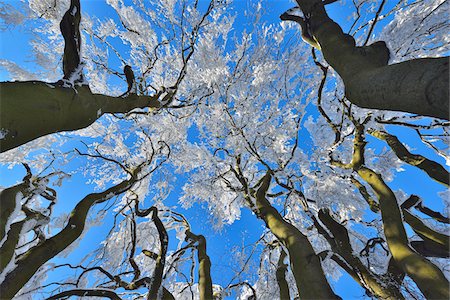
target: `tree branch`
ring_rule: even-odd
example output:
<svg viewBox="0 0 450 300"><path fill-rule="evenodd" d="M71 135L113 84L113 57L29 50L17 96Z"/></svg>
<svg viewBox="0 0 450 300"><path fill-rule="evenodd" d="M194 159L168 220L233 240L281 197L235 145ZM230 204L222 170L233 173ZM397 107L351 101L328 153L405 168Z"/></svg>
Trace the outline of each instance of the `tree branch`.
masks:
<svg viewBox="0 0 450 300"><path fill-rule="evenodd" d="M106 289L72 289L74 290L69 290L59 293L48 298L46 299L49 300L54 300L74 296L87 297L85 296L95 297L99 297L108 298L114 300L121 300L121 299L114 291Z"/></svg>
<svg viewBox="0 0 450 300"><path fill-rule="evenodd" d="M0 127L7 135L0 142L0 153L12 149L39 137L52 133L82 129L92 124L105 113L126 113L136 108L159 108L161 104L158 100L159 94L151 96L143 96L131 95L125 98L119 98L92 93L88 86L80 86L75 89L65 88L52 84L36 81L27 82L0 82Z"/></svg>
<svg viewBox="0 0 450 300"><path fill-rule="evenodd" d="M354 104L360 107L408 112L449 120L449 62L448 57L436 58L421 58L390 65L388 63L390 56L389 50L384 42L379 41L367 46L357 47L353 37L344 33L339 25L329 18L322 2L315 0L296 0L304 15L309 16L309 29L315 41L319 44L325 59L337 72L344 81L346 97Z"/></svg>
<svg viewBox="0 0 450 300"><path fill-rule="evenodd" d="M131 178L123 181L116 185L111 187L100 193L93 193L86 196L73 209L67 224L60 232L42 243L30 249L16 261L16 267L6 275L4 280L0 285L0 294L5 298L11 299L28 281L41 266L55 256L65 249L79 237L83 232L87 215L90 209L94 204L106 201L114 196L122 193L130 188L138 180L137 176L143 166L143 164L134 170Z"/></svg>
<svg viewBox="0 0 450 300"><path fill-rule="evenodd" d="M277 238L287 249L289 253L291 268L295 278L300 297L306 299L340 299L340 297L334 294L324 274L318 258L307 237L300 232L297 228L285 220L266 198L266 194L270 185L272 177L268 171L261 181L260 186L256 193L256 208L258 212L257 216L264 221L266 225Z"/></svg>
<svg viewBox="0 0 450 300"><path fill-rule="evenodd" d="M369 129L368 133L377 138L386 141L387 143L399 159L406 163L417 167L427 173L430 177L438 182L448 186L450 185L450 173L440 164L421 155L415 154L410 153L405 146L401 143L397 137L386 132L379 130Z"/></svg>

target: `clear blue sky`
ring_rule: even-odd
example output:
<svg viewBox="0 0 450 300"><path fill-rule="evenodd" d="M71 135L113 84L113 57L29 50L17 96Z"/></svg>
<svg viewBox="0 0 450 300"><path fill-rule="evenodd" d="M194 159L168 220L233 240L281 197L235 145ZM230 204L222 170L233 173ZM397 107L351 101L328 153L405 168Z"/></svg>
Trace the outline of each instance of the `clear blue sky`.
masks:
<svg viewBox="0 0 450 300"><path fill-rule="evenodd" d="M215 232L206 220L209 213L206 206L195 204L193 208L185 210L178 206L177 212L184 214L191 223L194 233L205 235L208 245L208 252L212 261L212 275L214 283L225 286L236 273L235 257L229 255L236 247L246 247L247 254L252 250L250 246L259 238L264 229L264 223L260 221L246 209L243 210L242 217L231 226L227 226L220 232ZM434 205L437 191L444 190L440 185L428 179L427 175L408 166L403 166L407 171L398 173L396 179L390 186L394 189L401 188L406 192L420 195L424 200L426 204L437 209L442 209L441 205ZM29 40L31 36L30 29L11 28L1 33L1 58L16 62L19 66L34 68L31 60ZM86 179L78 174L74 174L71 179L65 182L59 194L59 202L55 212L70 211L83 196L93 191L93 187L85 184ZM87 251L92 250L101 242L109 229L108 222L104 226L92 228L80 242L79 248L67 258L55 260L61 262L66 260L77 262ZM332 285L336 293L345 299L360 299L364 297L364 292L349 276L342 272L344 274L340 280ZM0 166L0 185L6 187L20 181L24 173L23 167L17 166L12 169ZM289 1L274 1L268 1L266 18L268 22L277 23L279 15L294 5ZM112 10L105 7L101 1L82 1L82 8L84 12L101 17L109 16ZM247 7L247 1L235 1L235 10L238 14L235 27L237 31L245 29L247 20L242 13L243 8ZM406 142L418 140L411 129L393 128L393 132L398 135L400 139ZM431 157L444 165L443 159L434 155L428 148L421 143L414 142L415 152ZM337 8L330 13L341 25L348 26L346 22L347 11ZM177 205L177 201L181 191L179 185L172 194L171 201L166 205ZM386 146L381 142L368 137L370 145L378 148ZM0 80L2 81L10 79L5 70L0 68ZM171 232L171 250L178 242ZM50 278L58 278L64 270L52 273ZM259 257L256 255L256 266ZM37 294L35 298L41 298Z"/></svg>

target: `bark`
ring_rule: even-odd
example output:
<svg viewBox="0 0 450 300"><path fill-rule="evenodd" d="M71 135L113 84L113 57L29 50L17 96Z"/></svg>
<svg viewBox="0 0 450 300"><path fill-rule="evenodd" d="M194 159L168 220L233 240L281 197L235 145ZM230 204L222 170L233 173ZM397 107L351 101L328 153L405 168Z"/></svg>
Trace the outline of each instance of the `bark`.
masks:
<svg viewBox="0 0 450 300"><path fill-rule="evenodd" d="M23 182L19 184L5 189L0 192L0 201L1 205L0 216L0 242L5 237L6 233L6 226L9 219L11 215L14 211L16 209L16 205L21 205L16 200L18 193L22 193L24 196L27 192L28 182Z"/></svg>
<svg viewBox="0 0 450 300"><path fill-rule="evenodd" d="M443 223L450 224L450 218L446 217L440 213L422 205L422 201L419 197L415 195L411 195L408 199L403 202L401 206L402 209L408 209L408 210L412 207L416 208L418 210L422 213L430 217L436 221L439 222Z"/></svg>
<svg viewBox="0 0 450 300"><path fill-rule="evenodd" d="M100 193L93 193L86 196L76 205L71 214L67 224L58 234L31 248L16 261L16 267L10 272L6 276L4 280L0 285L0 295L6 299L12 299L17 292L22 288L41 266L65 249L81 235L83 231L87 215L89 210L94 204L103 202L118 194L122 193L131 187L137 179L135 178L141 168L137 168L133 173L134 176Z"/></svg>
<svg viewBox="0 0 450 300"><path fill-rule="evenodd" d="M442 249L443 251L450 252L450 241L449 236L435 231L427 226L418 218L409 212L409 211L405 209L401 212L403 212L403 217L407 224L408 223L417 235L421 237L425 241L426 241L430 244Z"/></svg>
<svg viewBox="0 0 450 300"><path fill-rule="evenodd" d="M282 249L281 248L279 259L277 264L276 277L280 293L280 299L290 299L289 288L285 275L287 271L287 266L284 262L284 260L287 256L286 252Z"/></svg>
<svg viewBox="0 0 450 300"><path fill-rule="evenodd" d="M114 291L107 289L73 289L75 290L70 290L62 292L48 298L46 299L49 300L54 300L63 298L65 299L71 296L75 296L84 297L88 296L91 297L95 297L108 298L114 300L121 300L121 299Z"/></svg>
<svg viewBox="0 0 450 300"><path fill-rule="evenodd" d="M376 42L369 46L357 47L354 38L343 32L340 26L328 17L323 4L320 0L296 0L304 14L309 16L309 27L314 39L319 45L328 64L335 69L344 82L346 97L355 105L366 108L400 111L445 119L449 120L449 62L448 57L436 58L424 58L411 60L395 64L388 65L389 57L389 50L384 42Z"/></svg>
<svg viewBox="0 0 450 300"><path fill-rule="evenodd" d="M205 238L201 235L199 239L197 250L198 250L199 276L199 286L200 300L213 300L213 294L211 274L210 275L211 262L209 257L206 252L206 242Z"/></svg>
<svg viewBox="0 0 450 300"><path fill-rule="evenodd" d="M379 212L379 208L378 204L370 195L367 190L365 186L358 181L357 179L352 176L350 178L351 181L359 191L360 193L366 201L370 208L374 213L378 213Z"/></svg>
<svg viewBox="0 0 450 300"><path fill-rule="evenodd" d="M10 262L14 255L15 249L19 241L21 231L26 221L27 220L22 220L22 221L11 224L9 231L8 231L6 239L2 245L0 249L0 274Z"/></svg>
<svg viewBox="0 0 450 300"><path fill-rule="evenodd" d="M162 300L175 300L174 296L165 288L163 286L163 289Z"/></svg>
<svg viewBox="0 0 450 300"><path fill-rule="evenodd" d="M436 162L432 160L426 158L421 155L413 154L409 152L405 146L401 143L397 137L388 133L383 131L373 130L368 130L368 133L377 138L386 141L387 143L394 152L399 159L408 164L415 166L424 171L433 179L442 184L449 186L450 174L443 166Z"/></svg>
<svg viewBox="0 0 450 300"><path fill-rule="evenodd" d="M388 264L388 268L386 274L384 275L388 280L392 280L397 283L398 286L401 286L402 283L406 274L405 273L398 265L395 261L395 260L391 255L391 257Z"/></svg>
<svg viewBox="0 0 450 300"><path fill-rule="evenodd" d="M32 140L52 133L82 129L92 124L105 113L126 113L136 108L160 108L159 95L149 96L138 96L134 94L124 98L119 98L98 94L93 94L87 85L74 88L65 88L52 84L36 81L27 82L0 82L0 130L7 135L0 142L0 152L15 148Z"/></svg>
<svg viewBox="0 0 450 300"><path fill-rule="evenodd" d="M402 215L395 196L391 189L385 184L380 175L363 166L356 170L360 176L370 185L377 195L382 216L383 226L386 240L393 257L400 268L408 275L412 278L426 298L431 299L447 299L450 295L449 284L441 270L429 261L420 255L410 247L406 233L403 224Z"/></svg>
<svg viewBox="0 0 450 300"><path fill-rule="evenodd" d="M156 260L156 264L155 269L153 275L153 279L151 282L147 299L155 300L158 299L158 294L160 291L164 272L165 262L168 246L168 235L164 225L161 220L158 216L158 211L156 207L152 207L151 210L153 211L152 215L152 219L158 231L159 238L160 244L160 252Z"/></svg>
<svg viewBox="0 0 450 300"><path fill-rule="evenodd" d="M186 232L186 238L197 242L197 256L198 262L199 268L198 266L199 288L200 300L207 300L214 299L213 294L212 281L210 272L211 266L211 262L206 250L206 238L202 235L198 235L194 234L188 229Z"/></svg>
<svg viewBox="0 0 450 300"><path fill-rule="evenodd" d="M333 252L337 253L345 260L348 265L352 266L353 270L356 274L353 278L364 288L369 292L378 298L383 299L404 299L404 298L399 289L392 285L384 282L377 278L377 275L373 274L357 257L353 255L354 251L351 245L347 229L343 225L339 223L332 217L327 209L321 209L318 214L319 218L332 234L333 238L331 245Z"/></svg>
<svg viewBox="0 0 450 300"><path fill-rule="evenodd" d="M355 128L356 128L352 161L348 164L344 164L331 158L331 164L348 169L353 168L363 180L369 184L377 196L382 217L383 228L388 246L395 261L399 268L412 278L424 295L430 299L447 299L450 295L449 284L441 270L410 247L406 232L404 228L402 214L396 198L393 192L385 183L380 175L364 166L364 150L365 144L363 132L364 128L363 124L359 124L355 121Z"/></svg>
<svg viewBox="0 0 450 300"><path fill-rule="evenodd" d="M16 209L16 205L20 205L20 203L17 203L16 198L19 193L21 193L23 197L29 194L30 180L32 176L31 170L28 165L24 164L27 173L24 177L21 183L18 184L0 191L0 202L1 206L0 213L0 241L3 239L6 233L6 225L11 215L14 211Z"/></svg>
<svg viewBox="0 0 450 300"><path fill-rule="evenodd" d="M256 208L258 212L258 216L266 223L266 225L277 238L286 248L289 254L291 267L301 299L341 299L332 290L323 272L320 261L313 248L306 236L299 231L296 227L286 221L265 197L270 184L271 176L269 171L264 177L260 186L256 193Z"/></svg>
<svg viewBox="0 0 450 300"><path fill-rule="evenodd" d="M4 270L14 256L14 252L19 241L21 234L25 234L22 230L27 221L34 219L37 220L42 220L47 217L38 212L32 210L20 204L19 200L29 197L36 192L31 187L31 176L32 178L31 169L24 163L27 173L24 177L22 182L14 186L5 189L0 192L0 199L1 203L0 216L0 274ZM13 213L15 209L19 209L26 214L25 219L12 223ZM6 228L9 221L11 222L8 229Z"/></svg>
<svg viewBox="0 0 450 300"><path fill-rule="evenodd" d="M81 11L80 0L71 0L70 7L65 13L60 23L60 31L63 36L65 44L63 58L63 71L65 80L75 79L77 81L82 81L82 70L77 71L80 65L81 59L80 61L81 38L79 27L81 19Z"/></svg>
<svg viewBox="0 0 450 300"><path fill-rule="evenodd" d="M45 216L39 212L29 209L25 207L22 207L22 211L24 211L26 215L25 219L15 223L11 224L9 231L8 230L6 239L0 248L0 273L2 272L14 256L14 252L19 242L21 235L24 235L34 228L25 228L26 231L23 230L27 222L49 222L49 217Z"/></svg>
<svg viewBox="0 0 450 300"><path fill-rule="evenodd" d="M450 256L450 252L442 247L439 246L427 240L423 241L413 241L410 243L414 250L424 256L429 257L449 258Z"/></svg>
<svg viewBox="0 0 450 300"><path fill-rule="evenodd" d="M102 272L119 285L127 290L135 290L145 285L145 286L150 287L147 297L149 299L159 299L158 297L162 290L162 300L175 300L174 296L163 286L161 285L164 273L165 262L168 246L168 235L164 225L158 215L158 209L154 206L151 207L145 210L140 210L138 206L138 201L135 202L135 210L138 217L146 217L152 212L152 220L157 228L160 244L160 249L159 254L143 249L142 252L147 256L155 260L156 261L154 275L153 273L153 278L145 277L135 280L140 276L140 271L132 258L130 262L134 270L134 277L131 283L124 281L118 276L113 276L103 270ZM134 250L132 250L133 254L134 256Z"/></svg>

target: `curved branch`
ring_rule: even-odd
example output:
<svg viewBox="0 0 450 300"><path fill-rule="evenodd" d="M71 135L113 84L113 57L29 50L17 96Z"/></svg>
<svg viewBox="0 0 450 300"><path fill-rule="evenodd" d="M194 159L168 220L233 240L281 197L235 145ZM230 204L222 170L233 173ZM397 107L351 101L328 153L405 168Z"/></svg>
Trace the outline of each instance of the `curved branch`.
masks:
<svg viewBox="0 0 450 300"><path fill-rule="evenodd" d="M99 297L108 298L114 300L121 300L121 299L114 291L106 289L72 289L74 290L70 290L59 293L48 298L46 299L49 300L53 300L70 297L71 296L77 296L84 297L88 296L93 297Z"/></svg>
<svg viewBox="0 0 450 300"><path fill-rule="evenodd" d="M380 175L369 169L363 166L357 170L358 174L370 185L377 195L382 216L384 231L389 248L398 266L408 274L415 282L424 295L429 299L444 299L448 298L450 294L448 282L441 270L429 261L413 250L409 245L408 239L403 224L402 216L395 196L391 189L385 183Z"/></svg>
<svg viewBox="0 0 450 300"><path fill-rule="evenodd" d="M65 249L79 237L83 232L87 215L91 207L95 204L104 202L116 195L120 194L131 188L134 183L138 180L137 175L140 171L142 166L135 169L131 178L111 187L100 193L93 193L86 196L73 209L67 224L59 233L40 244L30 249L16 261L16 267L6 275L4 280L0 285L0 294L3 298L12 299L17 292L22 288L41 266Z"/></svg>
<svg viewBox="0 0 450 300"><path fill-rule="evenodd" d="M56 85L38 81L31 81L27 82L0 82L0 127L6 135L0 142L0 153L12 149L35 139L52 133L82 129L92 124L105 113L126 113L136 108L159 108L161 104L158 100L159 94L151 96L143 96L131 95L125 98L119 98L98 94L93 94L88 86L81 86L74 89L61 87Z"/></svg>
<svg viewBox="0 0 450 300"><path fill-rule="evenodd" d="M406 163L417 167L427 173L430 177L438 182L448 186L450 185L450 173L440 164L421 155L415 154L410 153L406 147L401 143L397 137L386 132L379 130L369 129L368 133L377 138L385 141L390 147L399 159Z"/></svg>

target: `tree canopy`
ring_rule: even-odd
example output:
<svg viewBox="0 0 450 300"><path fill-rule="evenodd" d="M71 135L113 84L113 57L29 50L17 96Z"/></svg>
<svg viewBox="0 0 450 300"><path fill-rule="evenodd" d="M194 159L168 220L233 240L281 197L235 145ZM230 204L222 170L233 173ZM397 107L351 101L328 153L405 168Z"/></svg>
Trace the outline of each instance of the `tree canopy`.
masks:
<svg viewBox="0 0 450 300"><path fill-rule="evenodd" d="M16 56L0 60L4 81L0 83L0 185L0 297L8 299L65 299L72 296L122 299L340 299L347 284L362 298L401 299L446 299L450 296L448 278L449 238L448 234L449 132L448 2L442 0L418 1L357 0L350 3L334 0L299 0L277 4L267 1L132 0L82 1L29 0L18 5L0 4L2 34L21 29L28 36L30 64Z"/></svg>

